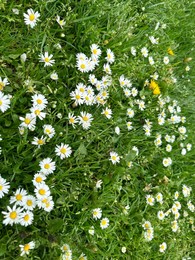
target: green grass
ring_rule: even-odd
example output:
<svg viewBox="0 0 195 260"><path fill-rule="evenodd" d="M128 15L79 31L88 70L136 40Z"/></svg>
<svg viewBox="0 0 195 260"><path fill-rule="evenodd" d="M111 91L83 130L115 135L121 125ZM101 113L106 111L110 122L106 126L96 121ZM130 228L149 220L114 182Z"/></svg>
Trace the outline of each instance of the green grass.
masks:
<svg viewBox="0 0 195 260"><path fill-rule="evenodd" d="M93 0L69 1L17 1L0 1L1 32L0 57L0 77L7 78L10 84L4 87L3 93L12 95L10 108L4 113L0 112L0 133L2 138L0 160L1 176L11 183L9 191L0 201L1 212L6 210L10 204L9 199L19 187L27 190L28 194L34 195L33 176L40 170L39 162L49 156L56 164L56 171L48 176L46 182L50 189L55 206L50 213L36 207L33 211L34 217L33 224L26 227L19 224L3 225L3 214L0 214L0 259L22 259L19 246L34 241L36 247L30 251L29 259L63 259L62 245L67 243L72 251L72 259L78 259L83 252L90 259L104 259L115 260L122 259L133 260L142 259L146 260L159 259L167 260L194 259L195 252L194 235L194 212L190 212L187 206L189 199L193 204L195 199L194 164L195 98L193 89L195 81L194 66L194 46L195 42L194 17L194 2L185 0L144 1ZM99 80L106 73L102 71L107 49L111 49L115 55L115 62L111 65L112 73L112 84L108 87L109 97L105 105L81 106L74 107L70 94L80 81L87 85L89 73L81 73L76 67L76 54L82 52L90 57L90 46L95 43L99 45L102 52L99 65L93 72ZM157 120L159 111L158 98L144 83L156 71L159 75L158 82L163 98L170 96L171 100L177 100L181 110L181 115L186 117L186 123L158 125ZM19 132L20 118L30 111L32 95L36 93L44 94L49 103L44 111L48 114L43 121L38 120L34 131L25 130L23 136ZM180 228L176 233L171 230L171 222L175 219L172 213L161 222L157 217L158 210L166 211L173 206L173 196L176 191L180 192L179 200L182 206L178 223ZM68 113L72 112L79 117L81 110L91 113L94 119L89 129L85 130L78 123L74 129L69 123ZM40 138L43 134L43 124L52 124L57 134L38 149L31 142L35 136ZM126 98L118 80L121 75L131 80L132 84L139 92L138 96ZM23 15L30 8L40 13L40 20L33 29L25 25ZM70 157L62 160L55 154L55 147L62 143L69 144L73 151ZM91 216L94 208L102 208L102 216L109 219L109 228L100 229L100 220L96 220ZM39 60L39 55L47 51L54 56L55 64L51 67L45 67ZM150 221L154 230L154 238L150 241L145 241L143 224L146 220ZM164 204L156 202L154 206L147 205L145 196L149 194L155 196L159 192L163 194ZM176 135L171 154L165 151L165 134ZM140 50L145 46L156 62L153 66L142 56ZM151 136L145 136L143 128L146 118L153 122ZM192 149L185 156L181 155L180 142L192 144ZM179 140L178 126L186 126L188 136L184 141ZM121 156L120 163L113 165L110 160L110 151L115 151ZM141 111L135 101L145 95L146 110ZM190 197L185 198L182 194L182 188L184 184L192 188ZM112 108L112 118L108 119L101 114L104 107ZM163 143L159 148L154 145L157 133L161 134ZM136 115L132 118L126 117L127 109L133 105ZM170 156L173 162L168 168L163 166L162 159ZM159 253L159 245L164 242L168 243L165 253ZM66 23L62 29L56 21L58 14ZM49 77L53 71L57 71L59 79L55 81ZM149 35L159 39L159 43L153 45L149 39ZM126 125L126 121L132 121L134 128L128 132ZM167 66L162 62L166 55L171 60ZM102 180L102 187L97 190L96 185L97 180ZM135 57L130 53L133 46L138 50ZM21 56L25 52L28 60L21 62ZM89 229L94 225L95 235L89 234ZM167 53L168 47L174 51L173 57ZM131 149L135 146L140 150L138 155ZM117 125L120 129L120 135L114 133ZM20 10L18 15L13 13L12 8ZM169 118L171 114L167 112L168 104L164 107ZM132 168L127 166L130 161L134 162ZM122 253L121 248L126 246L126 253ZM183 217L184 211L188 212L189 216ZM61 49L57 48L55 44L61 44ZM154 29L159 21L159 29ZM186 66L191 67L187 73ZM173 77L178 81L174 84ZM125 211L126 206L130 207Z"/></svg>

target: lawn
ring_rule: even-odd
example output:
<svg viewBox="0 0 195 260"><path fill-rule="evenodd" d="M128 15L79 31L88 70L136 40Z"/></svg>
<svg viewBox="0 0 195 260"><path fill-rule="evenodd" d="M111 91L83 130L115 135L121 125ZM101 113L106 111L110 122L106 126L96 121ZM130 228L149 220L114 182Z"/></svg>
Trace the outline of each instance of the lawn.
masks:
<svg viewBox="0 0 195 260"><path fill-rule="evenodd" d="M195 259L195 176L194 172L195 158L194 142L195 120L194 70L195 44L195 2L186 0L145 1L131 0L90 0L70 1L51 0L13 1L0 0L0 27L1 31L0 58L0 232L0 259L79 260L121 260L184 260Z"/></svg>

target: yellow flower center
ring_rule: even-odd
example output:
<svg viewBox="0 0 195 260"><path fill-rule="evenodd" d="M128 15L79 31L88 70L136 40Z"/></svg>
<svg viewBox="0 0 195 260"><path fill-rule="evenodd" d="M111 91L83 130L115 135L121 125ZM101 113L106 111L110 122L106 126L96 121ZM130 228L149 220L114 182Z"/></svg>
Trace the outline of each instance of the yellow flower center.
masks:
<svg viewBox="0 0 195 260"><path fill-rule="evenodd" d="M76 97L75 95L76 99L80 99L81 98L80 95L76 95Z"/></svg>
<svg viewBox="0 0 195 260"><path fill-rule="evenodd" d="M107 57L109 60L111 58L111 54L108 54Z"/></svg>
<svg viewBox="0 0 195 260"><path fill-rule="evenodd" d="M94 216L98 215L98 213L99 212L95 211L93 213Z"/></svg>
<svg viewBox="0 0 195 260"><path fill-rule="evenodd" d="M44 141L41 139L40 139L36 142L40 145L44 144Z"/></svg>
<svg viewBox="0 0 195 260"><path fill-rule="evenodd" d="M50 164L45 164L44 167L45 169L49 169L50 168Z"/></svg>
<svg viewBox="0 0 195 260"><path fill-rule="evenodd" d="M94 49L93 52L94 55L98 54L97 53L97 49Z"/></svg>
<svg viewBox="0 0 195 260"><path fill-rule="evenodd" d="M21 194L17 194L16 196L16 200L19 201L21 201L23 196Z"/></svg>
<svg viewBox="0 0 195 260"><path fill-rule="evenodd" d="M25 244L24 247L24 251L29 251L30 247L30 245L29 244Z"/></svg>
<svg viewBox="0 0 195 260"><path fill-rule="evenodd" d="M106 220L102 220L101 223L104 227L107 223L107 221Z"/></svg>
<svg viewBox="0 0 195 260"><path fill-rule="evenodd" d="M29 206L32 206L33 203L32 200L27 200L26 204Z"/></svg>
<svg viewBox="0 0 195 260"><path fill-rule="evenodd" d="M45 129L45 132L49 134L51 133L50 129Z"/></svg>
<svg viewBox="0 0 195 260"><path fill-rule="evenodd" d="M78 259L80 260L85 260L85 258L83 256Z"/></svg>
<svg viewBox="0 0 195 260"><path fill-rule="evenodd" d="M63 154L65 154L67 151L64 147L60 149L60 152Z"/></svg>
<svg viewBox="0 0 195 260"><path fill-rule="evenodd" d="M4 188L2 187L4 186L0 185L0 191Z"/></svg>
<svg viewBox="0 0 195 260"><path fill-rule="evenodd" d="M153 202L153 198L148 198L148 202L151 203Z"/></svg>
<svg viewBox="0 0 195 260"><path fill-rule="evenodd" d="M12 219L16 219L17 215L17 212L16 211L12 211L10 214L10 218Z"/></svg>
<svg viewBox="0 0 195 260"><path fill-rule="evenodd" d="M2 91L5 85L3 82L0 82L0 91Z"/></svg>
<svg viewBox="0 0 195 260"><path fill-rule="evenodd" d="M145 225L146 230L147 229L151 226L147 223Z"/></svg>
<svg viewBox="0 0 195 260"><path fill-rule="evenodd" d="M81 69L85 69L86 68L85 64L81 64Z"/></svg>
<svg viewBox="0 0 195 260"><path fill-rule="evenodd" d="M48 63L50 61L49 57L45 57L44 61Z"/></svg>
<svg viewBox="0 0 195 260"><path fill-rule="evenodd" d="M35 115L40 115L40 110L36 109L38 110L35 110Z"/></svg>
<svg viewBox="0 0 195 260"><path fill-rule="evenodd" d="M64 252L65 251L69 250L68 249L68 248L65 244L63 247Z"/></svg>
<svg viewBox="0 0 195 260"><path fill-rule="evenodd" d="M29 16L29 20L32 21L35 19L35 15L34 14L30 14Z"/></svg>
<svg viewBox="0 0 195 260"><path fill-rule="evenodd" d="M83 116L83 119L85 122L88 121L89 118L87 116Z"/></svg>
<svg viewBox="0 0 195 260"><path fill-rule="evenodd" d="M80 88L80 92L84 93L83 92L86 90L84 88Z"/></svg>
<svg viewBox="0 0 195 260"><path fill-rule="evenodd" d="M24 216L24 220L27 221L30 219L29 215L28 214Z"/></svg>
<svg viewBox="0 0 195 260"><path fill-rule="evenodd" d="M38 183L42 182L42 178L39 176L37 177L35 178L37 179L35 179L37 183Z"/></svg>
<svg viewBox="0 0 195 260"><path fill-rule="evenodd" d="M46 191L44 189L40 189L39 192L40 195L45 195L46 193Z"/></svg>
<svg viewBox="0 0 195 260"><path fill-rule="evenodd" d="M70 123L74 123L75 119L74 121L74 118L70 118L69 121Z"/></svg>
<svg viewBox="0 0 195 260"><path fill-rule="evenodd" d="M116 160L116 156L113 155L112 158L112 160L116 161L114 160Z"/></svg>
<svg viewBox="0 0 195 260"><path fill-rule="evenodd" d="M25 124L29 125L31 121L29 118L25 118L24 123L25 121Z"/></svg>
<svg viewBox="0 0 195 260"><path fill-rule="evenodd" d="M40 99L38 99L37 102L38 104L42 104L42 100Z"/></svg>

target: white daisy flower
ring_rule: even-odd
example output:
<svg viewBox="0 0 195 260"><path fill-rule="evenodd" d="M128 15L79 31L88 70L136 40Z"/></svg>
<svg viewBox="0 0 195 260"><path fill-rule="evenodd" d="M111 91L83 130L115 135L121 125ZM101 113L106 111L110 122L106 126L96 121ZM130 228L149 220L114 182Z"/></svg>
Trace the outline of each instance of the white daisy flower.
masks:
<svg viewBox="0 0 195 260"><path fill-rule="evenodd" d="M70 156L72 152L71 147L69 145L62 143L61 144L56 146L55 151L55 152L60 158L61 159L67 158L70 157Z"/></svg>
<svg viewBox="0 0 195 260"><path fill-rule="evenodd" d="M157 216L159 220L163 220L165 216L164 212L162 211L158 211Z"/></svg>
<svg viewBox="0 0 195 260"><path fill-rule="evenodd" d="M34 217L33 213L32 212L28 210L28 211L22 213L20 219L20 225L24 226L28 226L32 224Z"/></svg>
<svg viewBox="0 0 195 260"><path fill-rule="evenodd" d="M46 117L46 113L41 111L43 109L39 109L41 108L37 106L34 106L30 108L31 113L36 117L37 117L41 120L42 120Z"/></svg>
<svg viewBox="0 0 195 260"><path fill-rule="evenodd" d="M53 72L50 76L51 79L55 81L59 80L58 79L58 74L55 72Z"/></svg>
<svg viewBox="0 0 195 260"><path fill-rule="evenodd" d="M134 56L136 56L136 48L132 46L131 49L131 54Z"/></svg>
<svg viewBox="0 0 195 260"><path fill-rule="evenodd" d="M35 186L41 183L45 183L44 182L46 178L46 176L44 174L40 173L36 173L34 176L33 180L32 181Z"/></svg>
<svg viewBox="0 0 195 260"><path fill-rule="evenodd" d="M64 26L66 22L62 19L61 21L60 16L57 15L57 16L56 20L58 24L59 24L62 29L63 27Z"/></svg>
<svg viewBox="0 0 195 260"><path fill-rule="evenodd" d="M10 109L10 97L8 95L4 95L3 92L0 91L0 110L4 113L9 107Z"/></svg>
<svg viewBox="0 0 195 260"><path fill-rule="evenodd" d="M53 66L53 65L55 62L55 60L51 58L54 56L52 54L50 55L49 56L48 52L43 53L45 54L40 54L39 56L39 60L40 62L44 62L44 67L49 66Z"/></svg>
<svg viewBox="0 0 195 260"><path fill-rule="evenodd" d="M33 107L39 108L39 110L41 110L45 109L48 103L48 102L44 95L40 94L36 94L32 96L32 100L31 100L33 103Z"/></svg>
<svg viewBox="0 0 195 260"><path fill-rule="evenodd" d="M35 186L35 190L34 191L36 196L38 200L43 200L41 199L48 198L50 195L50 190L48 186L49 185L47 185L44 183L40 183Z"/></svg>
<svg viewBox="0 0 195 260"><path fill-rule="evenodd" d="M70 93L71 99L75 101L75 105L80 105L84 103L83 96L83 92L82 92L77 89L74 90L76 91L73 91Z"/></svg>
<svg viewBox="0 0 195 260"><path fill-rule="evenodd" d="M91 121L92 123L93 119L92 115L86 112L81 111L81 116L78 116L79 124L81 124L83 128L87 130L91 125Z"/></svg>
<svg viewBox="0 0 195 260"><path fill-rule="evenodd" d="M172 160L169 156L168 158L164 158L163 161L164 168L165 167L167 167L171 165L172 164Z"/></svg>
<svg viewBox="0 0 195 260"><path fill-rule="evenodd" d="M41 209L41 208L47 212L51 212L49 211L53 210L54 206L54 202L53 201L52 196L47 196L49 197L44 197L41 199L40 197L39 200L37 202L38 207Z"/></svg>
<svg viewBox="0 0 195 260"><path fill-rule="evenodd" d="M141 54L145 57L148 57L148 49L145 47L144 46L141 50Z"/></svg>
<svg viewBox="0 0 195 260"><path fill-rule="evenodd" d="M101 219L102 215L102 210L100 208L96 208L92 210L92 214L94 219L97 220L97 219Z"/></svg>
<svg viewBox="0 0 195 260"><path fill-rule="evenodd" d="M146 195L146 203L152 206L153 206L155 202L155 198L151 195Z"/></svg>
<svg viewBox="0 0 195 260"><path fill-rule="evenodd" d="M169 62L169 57L167 56L166 55L163 59L164 64L167 65Z"/></svg>
<svg viewBox="0 0 195 260"><path fill-rule="evenodd" d="M45 142L46 136L45 139L42 135L41 138L34 137L32 143L32 144L38 146L36 147L40 148L40 146L44 145L46 141Z"/></svg>
<svg viewBox="0 0 195 260"><path fill-rule="evenodd" d="M103 219L102 218L100 222L100 226L102 229L106 229L109 225L109 219L108 218L104 218Z"/></svg>
<svg viewBox="0 0 195 260"><path fill-rule="evenodd" d="M145 230L153 228L152 227L152 226L150 222L149 221L145 221L142 226Z"/></svg>
<svg viewBox="0 0 195 260"><path fill-rule="evenodd" d="M84 73L84 72L88 72L89 70L89 64L90 66L89 61L87 58L85 59L82 60L82 59L77 60L76 66L78 69L80 71Z"/></svg>
<svg viewBox="0 0 195 260"><path fill-rule="evenodd" d="M101 51L98 45L96 44L92 44L90 47L92 54L93 55L97 57L99 57L101 55Z"/></svg>
<svg viewBox="0 0 195 260"><path fill-rule="evenodd" d="M22 122L20 125L20 127L24 127L30 129L28 130L34 131L35 129L36 122L36 118L33 114L27 113L23 119L23 117L19 117L19 118Z"/></svg>
<svg viewBox="0 0 195 260"><path fill-rule="evenodd" d="M9 182L6 182L6 179L2 178L0 174L0 198L5 197L3 196L9 192L10 185Z"/></svg>
<svg viewBox="0 0 195 260"><path fill-rule="evenodd" d="M52 138L55 134L55 129L50 125L43 125L44 134L45 134L50 138Z"/></svg>
<svg viewBox="0 0 195 260"><path fill-rule="evenodd" d="M31 195L26 195L28 196L23 196L21 203L21 205L25 210L29 210L32 211L36 206L36 201L35 197Z"/></svg>
<svg viewBox="0 0 195 260"><path fill-rule="evenodd" d="M54 172L56 168L55 163L56 162L53 162L51 158L47 158L43 159L41 162L40 160L39 166L41 167L41 171L43 174L48 175Z"/></svg>
<svg viewBox="0 0 195 260"><path fill-rule="evenodd" d="M7 208L8 212L3 211L2 213L4 216L3 215L4 221L3 219L3 224L8 225L9 223L12 227L13 224L18 224L20 221L21 214L22 210L22 208L18 207L15 205L11 209L8 205Z"/></svg>
<svg viewBox="0 0 195 260"><path fill-rule="evenodd" d="M35 248L35 243L32 241L24 245L19 245L21 252L20 256L27 255L29 255L30 251L30 250Z"/></svg>
<svg viewBox="0 0 195 260"><path fill-rule="evenodd" d="M115 57L113 52L109 49L107 49L107 55L106 59L108 63L112 64L115 60Z"/></svg>
<svg viewBox="0 0 195 260"><path fill-rule="evenodd" d="M78 123L78 120L76 116L75 117L73 113L70 113L68 114L69 124L73 126L73 128L75 128L75 124Z"/></svg>
<svg viewBox="0 0 195 260"><path fill-rule="evenodd" d="M38 18L40 17L40 13L36 11L37 12L32 11L34 10L30 8L30 9L27 10L27 14L25 13L23 14L24 18L24 21L26 25L30 25L31 28L34 28L36 24L39 19Z"/></svg>
<svg viewBox="0 0 195 260"><path fill-rule="evenodd" d="M114 164L115 164L120 162L120 158L116 152L110 152L110 159L109 160Z"/></svg>
<svg viewBox="0 0 195 260"><path fill-rule="evenodd" d="M27 191L21 188L17 189L14 193L12 197L11 195L10 201L10 205L11 204L15 203L15 205L19 205L20 206L22 202L22 199L27 195Z"/></svg>
<svg viewBox="0 0 195 260"><path fill-rule="evenodd" d="M0 91L3 91L4 87L9 84L8 79L6 78L2 79L0 76Z"/></svg>
<svg viewBox="0 0 195 260"><path fill-rule="evenodd" d="M167 246L166 242L162 242L164 243L160 244L159 249L160 252L163 253L164 253L167 248Z"/></svg>
<svg viewBox="0 0 195 260"><path fill-rule="evenodd" d="M104 109L103 109L101 114L105 115L109 120L112 116L112 110L107 107Z"/></svg>

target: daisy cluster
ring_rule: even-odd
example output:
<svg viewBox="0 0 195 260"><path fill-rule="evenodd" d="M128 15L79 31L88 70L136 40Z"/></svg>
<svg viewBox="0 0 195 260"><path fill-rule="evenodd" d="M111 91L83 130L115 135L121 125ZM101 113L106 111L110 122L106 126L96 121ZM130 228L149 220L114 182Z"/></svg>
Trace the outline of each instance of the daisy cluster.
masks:
<svg viewBox="0 0 195 260"><path fill-rule="evenodd" d="M100 221L100 225L101 229L106 229L109 225L109 219L106 217L102 218L102 209L100 208L96 208L92 210L92 215L93 219L97 220L100 219L101 219ZM94 235L95 232L94 227L93 225L89 230L89 233L92 235Z"/></svg>
<svg viewBox="0 0 195 260"><path fill-rule="evenodd" d="M91 72L99 65L99 60L101 56L102 52L97 44L93 44L90 46L91 52L91 57L87 57L84 53L78 53L76 56L76 66L80 72L85 73L89 73L88 80L88 84L80 83L77 84L75 90L70 93L71 98L74 102L73 106L79 106L83 105L90 106L95 105L99 106L101 105L105 106L106 103L109 97L109 88L112 83L112 78L111 76L112 72L110 66L115 61L115 57L113 52L108 48L106 52L105 62L107 62L103 64L103 70L105 75L97 79L95 75L90 73ZM76 123L80 124L84 129L89 129L94 118L91 114L85 111L81 111L80 115L76 117L73 113L69 113L69 122L74 128ZM105 107L101 114L105 115L106 118L110 119L112 116L112 111L109 107Z"/></svg>
<svg viewBox="0 0 195 260"><path fill-rule="evenodd" d="M191 198L192 188L184 184L183 183L181 192L177 191L171 196L171 204L170 199L164 198L163 194L159 192L155 195L150 194L146 195L146 204L153 207L153 209L160 207L157 213L157 222L169 225L171 232L176 233L181 232L180 225L183 229L185 221L190 224L192 231L195 231L195 228L193 214L195 211L195 205L192 203ZM144 232L144 237L146 241L151 241L154 237L154 229L152 226L151 222L147 220L142 225ZM167 247L166 242L163 242L159 247L159 252L164 252ZM167 209L167 205L170 207ZM158 231L156 235L158 237Z"/></svg>
<svg viewBox="0 0 195 260"><path fill-rule="evenodd" d="M62 260L70 260L74 259L72 257L72 251L69 245L67 244L63 244L61 248L62 253L61 258L62 256ZM87 256L83 253L81 253L81 254L78 258L78 260L87 260Z"/></svg>

